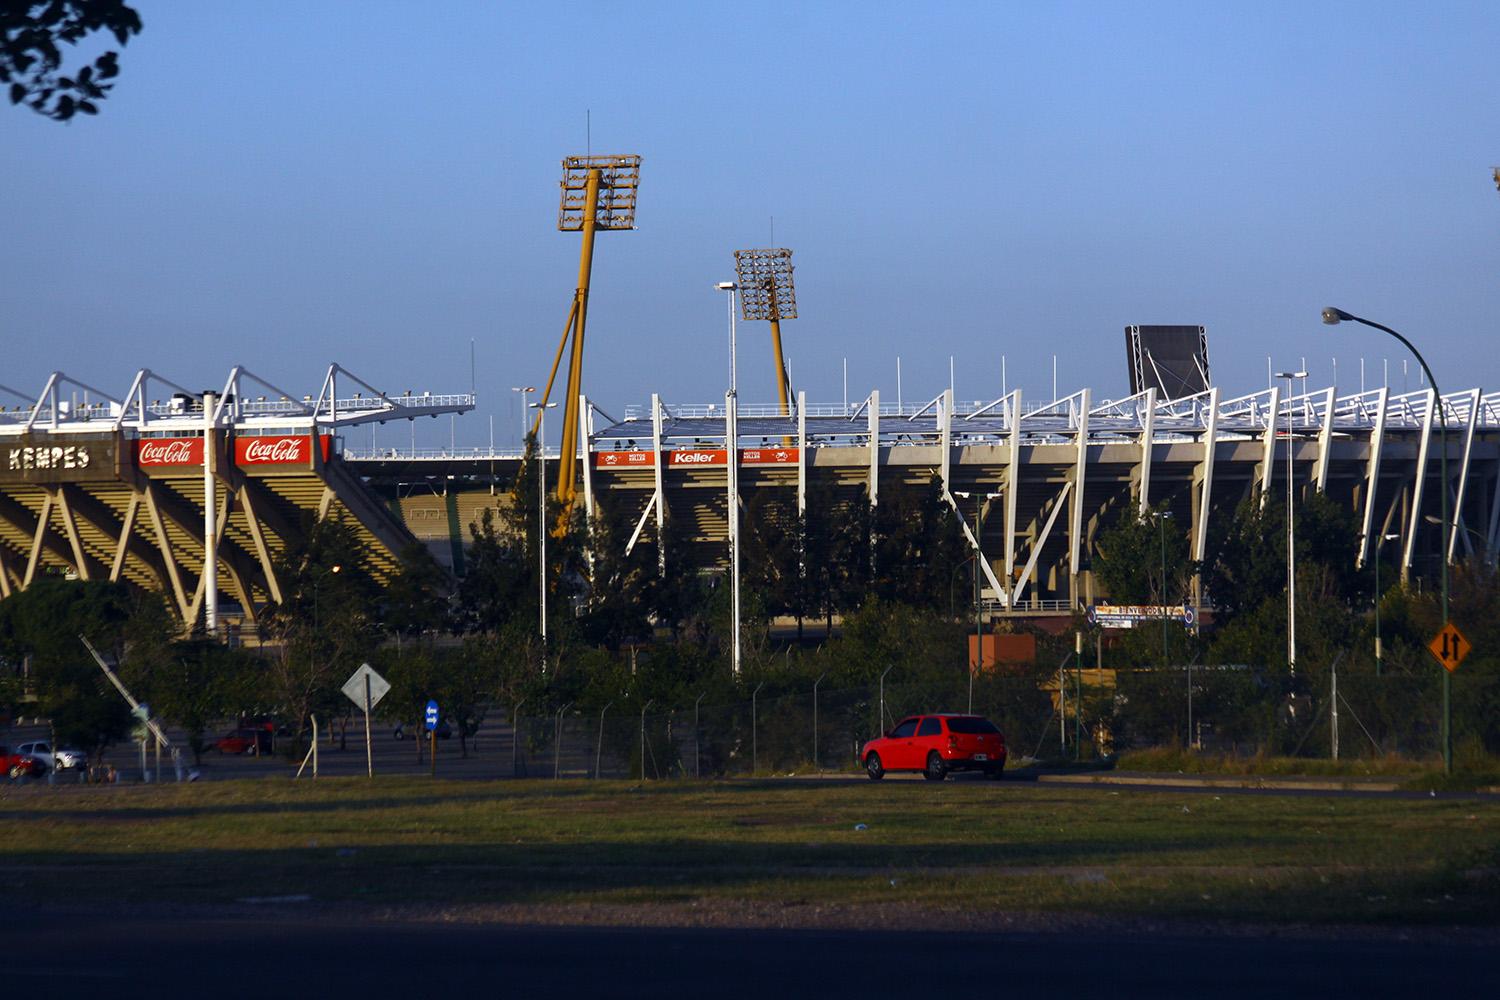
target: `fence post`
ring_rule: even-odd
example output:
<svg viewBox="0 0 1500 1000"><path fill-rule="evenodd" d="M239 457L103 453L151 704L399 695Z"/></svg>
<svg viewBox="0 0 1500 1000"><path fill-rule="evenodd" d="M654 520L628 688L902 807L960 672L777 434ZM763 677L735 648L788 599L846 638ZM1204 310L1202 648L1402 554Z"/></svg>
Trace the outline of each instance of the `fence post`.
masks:
<svg viewBox="0 0 1500 1000"><path fill-rule="evenodd" d="M886 718L884 692L884 683L886 675L893 669L893 665L887 667L880 676L879 683L879 717L877 727L878 733L884 734L884 725Z"/></svg>
<svg viewBox="0 0 1500 1000"><path fill-rule="evenodd" d="M604 718L608 708L612 706L613 702L611 699L604 707L601 711L600 718L598 743L596 751L596 765L594 775L595 780L599 780L602 758L602 744L604 732Z"/></svg>
<svg viewBox="0 0 1500 1000"><path fill-rule="evenodd" d="M520 709L527 699L523 697L514 707L512 723L513 733L513 760L512 775L513 779L518 778L519 750L519 715Z"/></svg>
<svg viewBox="0 0 1500 1000"><path fill-rule="evenodd" d="M647 709L654 703L654 699L646 702L642 707L640 719L640 773L642 782L646 781L646 748L645 725L645 717Z"/></svg>
<svg viewBox="0 0 1500 1000"><path fill-rule="evenodd" d="M560 777L560 751L562 735L561 724L562 715L572 705L571 701L562 706L557 712L554 736L554 781Z"/></svg>
<svg viewBox="0 0 1500 1000"><path fill-rule="evenodd" d="M821 769L819 760L818 747L818 689L821 682L826 676L826 671L815 681L813 688L813 761L815 771L820 773Z"/></svg>
<svg viewBox="0 0 1500 1000"><path fill-rule="evenodd" d="M701 739L701 728L699 722L699 706L706 692L702 692L694 702L695 762L695 778L701 778L701 763L700 759Z"/></svg>
<svg viewBox="0 0 1500 1000"><path fill-rule="evenodd" d="M764 686L764 682L759 682L752 693L752 776L758 772L758 732L757 699L759 690Z"/></svg>

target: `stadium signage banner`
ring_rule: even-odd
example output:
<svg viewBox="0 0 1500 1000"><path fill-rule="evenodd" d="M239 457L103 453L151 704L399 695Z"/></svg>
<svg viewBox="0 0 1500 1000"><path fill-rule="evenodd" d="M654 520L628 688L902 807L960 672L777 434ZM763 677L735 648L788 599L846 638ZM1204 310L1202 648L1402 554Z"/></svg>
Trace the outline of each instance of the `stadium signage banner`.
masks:
<svg viewBox="0 0 1500 1000"><path fill-rule="evenodd" d="M655 467L655 454L651 451L607 451L596 453L595 462L597 468L612 468Z"/></svg>
<svg viewBox="0 0 1500 1000"><path fill-rule="evenodd" d="M270 467L310 469L314 466L313 435L281 435L277 436L258 436L236 437L235 442L235 465L242 467L266 468ZM323 435L318 437L322 459L326 461L329 453L330 437Z"/></svg>
<svg viewBox="0 0 1500 1000"><path fill-rule="evenodd" d="M147 469L188 466L202 467L204 460L204 441L202 437L180 438L143 438L135 440L137 466Z"/></svg>
<svg viewBox="0 0 1500 1000"><path fill-rule="evenodd" d="M773 448L769 449L741 449L740 458L742 465L772 465L795 464L799 461L799 448Z"/></svg>
<svg viewBox="0 0 1500 1000"><path fill-rule="evenodd" d="M683 467L727 465L727 449L692 449L690 450L676 450L668 453L669 459L668 464L673 467Z"/></svg>
<svg viewBox="0 0 1500 1000"><path fill-rule="evenodd" d="M106 437L54 437L37 435L10 440L0 446L0 482L62 483L117 480L119 473L119 437L114 435Z"/></svg>
<svg viewBox="0 0 1500 1000"><path fill-rule="evenodd" d="M1196 622L1196 612L1193 608L1182 605L1172 606L1098 605L1089 608L1088 618L1091 623L1104 628L1132 628L1139 624L1158 623L1164 619L1178 621L1190 627Z"/></svg>

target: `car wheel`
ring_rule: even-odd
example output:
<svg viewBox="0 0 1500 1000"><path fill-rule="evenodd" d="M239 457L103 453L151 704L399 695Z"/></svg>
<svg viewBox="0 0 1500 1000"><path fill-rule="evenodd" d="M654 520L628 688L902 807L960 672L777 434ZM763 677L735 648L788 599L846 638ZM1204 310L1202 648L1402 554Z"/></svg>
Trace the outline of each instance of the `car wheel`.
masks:
<svg viewBox="0 0 1500 1000"><path fill-rule="evenodd" d="M943 781L947 774L947 768L939 753L933 751L928 756L923 775L926 780L933 781Z"/></svg>
<svg viewBox="0 0 1500 1000"><path fill-rule="evenodd" d="M872 752L867 757L865 763L865 768L869 778L876 781L881 780L885 774L885 770L882 762L878 754Z"/></svg>

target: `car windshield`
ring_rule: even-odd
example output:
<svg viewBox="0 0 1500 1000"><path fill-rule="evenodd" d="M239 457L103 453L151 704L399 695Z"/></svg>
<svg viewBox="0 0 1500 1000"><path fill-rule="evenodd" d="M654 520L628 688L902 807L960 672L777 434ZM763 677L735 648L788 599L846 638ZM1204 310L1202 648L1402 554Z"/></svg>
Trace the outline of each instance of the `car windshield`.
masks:
<svg viewBox="0 0 1500 1000"><path fill-rule="evenodd" d="M996 734L1000 731L990 722L986 719L978 717L960 717L947 719L949 732L957 734Z"/></svg>

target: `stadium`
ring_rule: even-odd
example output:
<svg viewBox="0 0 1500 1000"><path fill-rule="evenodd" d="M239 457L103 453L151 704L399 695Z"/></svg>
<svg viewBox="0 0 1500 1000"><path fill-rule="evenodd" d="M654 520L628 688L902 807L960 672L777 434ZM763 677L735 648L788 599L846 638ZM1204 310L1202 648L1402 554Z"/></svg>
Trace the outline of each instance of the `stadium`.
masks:
<svg viewBox="0 0 1500 1000"><path fill-rule="evenodd" d="M627 514L633 526L627 545L655 546L669 518L687 527L689 566L658 565L662 573L723 570L732 491L745 511L766 490L804 511L808 503L885 502L902 491L937 483L960 514L968 544L982 555L984 605L991 616L1067 615L1099 600L1090 570L1095 534L1113 515L1164 503L1186 529L1193 558L1202 559L1208 531L1246 497L1287 489L1323 492L1353 512L1361 531L1356 564L1373 559L1376 539L1387 539L1403 575L1435 573L1443 548L1439 490L1447 489L1455 522L1447 558L1494 558L1500 518L1500 393L1395 392L1385 386L1342 396L1335 387L1277 386L1229 399L1214 385L1184 393L1160 372L1147 378L1132 365L1134 395L1106 400L1086 388L1054 400L1032 401L1016 390L990 400L960 401L946 388L924 401L891 403L874 391L856 404L821 404L796 393L786 404L680 403L655 397L614 417L578 396L577 439L570 455L554 447L546 457L549 484L576 468L571 484L589 515L606 508ZM117 395L54 372L36 396L4 388L11 400L0 415L0 598L22 590L43 574L125 582L163 592L185 625L221 632L254 626L268 605L281 601L275 558L317 519L338 518L357 530L369 557L361 570L383 584L399 568L403 553L419 542L456 577L463 574L463 542L484 509L504 506L524 458L512 450L363 452L347 439L358 425L469 412L474 394L390 394L333 364L314 393L289 392L239 366L216 391L195 391L142 368Z"/></svg>

